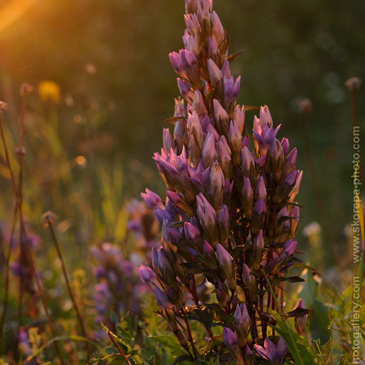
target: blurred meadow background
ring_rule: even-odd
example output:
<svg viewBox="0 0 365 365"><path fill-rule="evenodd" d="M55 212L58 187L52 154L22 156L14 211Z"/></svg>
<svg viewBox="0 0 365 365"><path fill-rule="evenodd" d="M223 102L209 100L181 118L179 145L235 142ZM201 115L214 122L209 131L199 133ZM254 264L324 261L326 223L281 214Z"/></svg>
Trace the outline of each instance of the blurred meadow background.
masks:
<svg viewBox="0 0 365 365"><path fill-rule="evenodd" d="M0 0L0 99L8 104L8 110L3 121L14 172L20 171L15 152L19 142L21 100L19 89L23 82L33 85L34 91L29 96L25 115L23 209L27 224L41 242L37 247L37 263L50 286L61 272L50 237L41 220L42 213L50 210L56 214L55 228L74 287L79 288L78 295L87 297L88 284L93 283L90 247L107 241L118 245L125 256L131 253L136 242L127 229L131 214L129 208L132 199L138 199L146 186L159 193L164 189L152 159L153 153L160 149L165 120L173 114L173 100L179 93L167 54L182 47L183 1L149 0ZM232 66L232 73L243 77L239 102L246 105L269 105L275 124L282 124L282 131L298 149L298 168L305 170L299 201L303 206L298 241L307 262L336 279L336 268L344 257L350 257L351 249L349 227L352 217L352 127L350 94L344 83L351 76L365 80L365 33L364 26L365 2L360 0L282 1L269 2L260 0L215 0L215 7L231 38L231 53L243 50ZM14 207L14 197L2 147L0 153L0 269L4 265L6 241ZM360 133L365 140L364 86L358 92ZM66 301L61 310L67 327L67 314L71 304ZM304 98L310 99L311 107L308 113L302 111ZM51 293L54 309L62 293ZM247 112L246 119L251 127L254 112ZM10 313L15 313L15 298L11 296ZM307 126L309 142L307 146L303 125Z"/></svg>
<svg viewBox="0 0 365 365"><path fill-rule="evenodd" d="M32 84L36 90L30 97L27 115L26 158L26 208L33 223L38 224L41 213L49 209L54 210L76 236L76 244L112 238L123 201L138 196L146 185L158 191L163 188L151 157L161 146L161 129L167 125L163 121L173 114L173 99L178 94L174 73L167 56L171 50L178 50L182 44L181 38L183 1L110 0L107 4L102 0L54 1L43 0L3 1L1 5L0 46L0 98L8 103L11 133L16 134L18 125L19 87L24 82ZM325 242L328 261L334 253L339 255L345 244L345 228L351 219L351 128L350 95L343 82L353 75L365 78L364 55L365 34L362 22L365 5L361 0L341 1L281 1L273 3L249 0L216 1L215 5L231 37L231 52L244 51L233 64L233 73L243 77L239 102L248 105L269 105L276 122L283 124L283 129L298 148L298 167L305 169L300 201L304 204L302 226L317 221L331 231ZM319 207L304 147L298 101L309 97L313 107L307 118L311 149L324 209ZM1 215L6 218L10 202L8 193L1 201ZM1 188L6 192L9 185L2 168ZM359 124L364 124L364 108L360 101ZM364 91L360 88L359 100L364 100ZM48 79L58 85L41 83ZM325 211L326 224L321 209Z"/></svg>

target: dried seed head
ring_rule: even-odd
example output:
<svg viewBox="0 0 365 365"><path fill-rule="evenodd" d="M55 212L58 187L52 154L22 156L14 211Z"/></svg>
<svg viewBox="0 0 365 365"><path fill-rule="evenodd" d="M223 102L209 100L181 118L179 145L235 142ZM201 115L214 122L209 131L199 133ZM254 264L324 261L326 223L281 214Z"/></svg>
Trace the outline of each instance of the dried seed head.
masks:
<svg viewBox="0 0 365 365"><path fill-rule="evenodd" d="M6 111L8 110L8 106L6 102L0 101L0 111Z"/></svg>
<svg viewBox="0 0 365 365"><path fill-rule="evenodd" d="M20 95L23 96L24 96L35 89L34 88L32 85L25 83L23 83L20 88Z"/></svg>
<svg viewBox="0 0 365 365"><path fill-rule="evenodd" d="M360 89L361 83L361 79L357 77L352 77L347 80L346 79L345 86L351 91Z"/></svg>
<svg viewBox="0 0 365 365"><path fill-rule="evenodd" d="M299 108L301 113L309 113L311 112L313 107L312 106L312 101L308 98L304 98L299 100L298 100L297 104Z"/></svg>

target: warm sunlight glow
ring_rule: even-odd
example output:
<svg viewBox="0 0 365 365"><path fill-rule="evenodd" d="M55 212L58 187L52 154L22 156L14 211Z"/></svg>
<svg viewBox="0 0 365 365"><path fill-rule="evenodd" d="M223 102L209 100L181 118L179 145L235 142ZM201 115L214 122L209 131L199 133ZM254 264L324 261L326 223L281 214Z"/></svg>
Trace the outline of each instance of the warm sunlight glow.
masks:
<svg viewBox="0 0 365 365"><path fill-rule="evenodd" d="M30 8L35 4L36 0L14 0L9 4L0 9L0 20L1 18L0 27L0 32L6 29L18 20L29 11Z"/></svg>

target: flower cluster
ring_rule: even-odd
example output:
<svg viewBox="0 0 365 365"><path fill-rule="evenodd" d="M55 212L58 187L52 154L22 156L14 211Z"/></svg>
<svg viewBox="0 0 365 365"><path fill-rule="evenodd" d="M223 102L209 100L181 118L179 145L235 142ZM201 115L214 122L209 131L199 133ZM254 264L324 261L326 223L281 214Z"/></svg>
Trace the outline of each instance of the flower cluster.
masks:
<svg viewBox="0 0 365 365"><path fill-rule="evenodd" d="M288 138L278 139L279 126L275 127L268 106L259 108L259 116L254 116L252 133L246 132L245 107L236 104L236 99L240 89L240 76L236 79L231 75L230 64L235 57L228 54L228 38L217 14L212 9L212 0L186 0L185 15L186 29L183 38L185 49L170 54L171 63L178 76L177 83L182 98L176 99L174 117L169 120L175 125L172 133L169 129L163 129L163 149L153 156L159 172L166 186L166 198L162 199L148 188L142 197L162 226L162 247L152 250L152 269L144 266L139 270L142 280L152 286L162 315L168 320L171 329L192 358L199 358L199 352L192 337L189 321L192 317L203 324L207 331L208 349L217 356L228 356L238 364L251 363L256 359L265 359L273 363L283 363L287 350L282 339L276 344L277 336L270 340L268 327L275 321L270 312L276 309L277 300L284 308L284 292L282 286L289 268L299 260L294 257L297 243L294 239L299 221L299 206L295 201L303 173L296 169L297 149L290 149ZM212 330L212 321L217 321L223 328L223 342L228 350L213 344L216 339ZM214 294L207 302L205 290L197 290L201 285L214 288ZM271 293L269 281L274 289Z"/></svg>
<svg viewBox="0 0 365 365"><path fill-rule="evenodd" d="M102 322L108 326L113 326L122 311L134 314L138 313L140 308L140 293L144 290L144 286L139 281L136 269L130 261L123 259L120 249L116 246L109 243L103 243L101 246L92 246L91 251L98 264L94 269L94 274L97 280L94 290L94 303L98 314L97 321Z"/></svg>
<svg viewBox="0 0 365 365"><path fill-rule="evenodd" d="M141 254L150 254L151 248L157 245L157 239L159 231L158 223L150 209L142 202L135 200L133 200L128 203L126 207L128 214L127 230L133 234L135 252L141 251Z"/></svg>
<svg viewBox="0 0 365 365"><path fill-rule="evenodd" d="M14 235L11 245L13 252L14 259L10 263L10 268L13 275L19 279L19 286L23 287L19 290L21 290L28 294L26 298L28 314L33 318L37 317L38 311L37 305L39 297L34 278L32 273L31 262L33 255L37 253L41 245L41 237L36 233L29 231L29 225L25 222L25 227L27 231L27 235L16 232L16 235L20 237L18 241ZM39 280L42 281L42 276L40 270L35 270ZM10 237L6 237L6 242L10 241Z"/></svg>

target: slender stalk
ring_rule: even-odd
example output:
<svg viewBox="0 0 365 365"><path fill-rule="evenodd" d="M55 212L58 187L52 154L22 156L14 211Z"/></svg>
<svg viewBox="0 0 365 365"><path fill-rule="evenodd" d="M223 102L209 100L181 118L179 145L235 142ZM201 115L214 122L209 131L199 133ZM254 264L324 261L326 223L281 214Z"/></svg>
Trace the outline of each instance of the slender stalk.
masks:
<svg viewBox="0 0 365 365"><path fill-rule="evenodd" d="M16 152L18 157L19 165L19 170L17 192L18 201L17 199L18 211L20 219L21 221L22 217L22 208L23 198L22 194L23 182L23 157L25 153L24 143L25 125L25 113L27 104L27 100L28 92L32 89L29 85L23 84L20 90L20 93L22 97L21 108L20 122L19 141L19 145ZM20 280L18 302L18 331L21 326L22 318L23 305L24 287L24 272L20 269ZM20 259L21 268L25 267L26 253L25 248L23 242L23 227L19 232Z"/></svg>
<svg viewBox="0 0 365 365"><path fill-rule="evenodd" d="M187 318L186 317L185 311L183 309L183 314L185 318L184 319L186 327L188 332L189 340L191 344L193 351L195 359L197 359L198 355L194 342L192 335L192 334L189 322Z"/></svg>
<svg viewBox="0 0 365 365"><path fill-rule="evenodd" d="M358 108L357 93L360 88L361 84L361 80L360 79L356 77L352 77L345 82L345 86L349 89L351 98L351 105L352 123L353 129L359 127L358 116ZM365 181L365 178L363 172L362 166L360 164L360 179L362 182Z"/></svg>
<svg viewBox="0 0 365 365"><path fill-rule="evenodd" d="M128 365L132 365L132 364L123 351L117 342L114 338L109 329L108 332L107 331L109 337L117 349L120 354L126 362Z"/></svg>
<svg viewBox="0 0 365 365"><path fill-rule="evenodd" d="M16 215L17 211L18 203L17 191L15 181L14 174L10 164L10 159L5 136L2 117L3 117L3 111L7 108L6 104L1 102L0 107L0 134L2 142L4 148L5 158L7 164L9 168L10 175L10 179L14 190L16 203L14 209L10 233L9 243L5 261L5 279L4 288L3 309L0 321L0 334L2 343L1 350L3 350L4 345L5 325L5 321L7 312L9 291L9 277L10 279L9 271L9 267L12 249L11 248L14 237L14 235L16 224ZM4 250L5 253L5 247Z"/></svg>
<svg viewBox="0 0 365 365"><path fill-rule="evenodd" d="M84 321L72 290L67 273L65 263L63 257L54 229L54 224L53 222L54 214L50 212L44 213L43 219L51 234L52 240L56 249L58 257L61 263L61 266L69 296L71 300L79 322L83 336L87 338L88 337Z"/></svg>
<svg viewBox="0 0 365 365"><path fill-rule="evenodd" d="M12 245L14 237L15 229L16 225L17 205L15 205L13 215L11 226L11 231L9 241L8 250L6 255L5 266L5 277L4 290L3 305L3 309L0 321L0 336L1 344L0 353L3 353L5 342L5 323L7 312L9 292L10 270L9 268L10 264L11 255L12 249Z"/></svg>
<svg viewBox="0 0 365 365"><path fill-rule="evenodd" d="M9 245L6 261L5 283L5 287L3 303L3 311L0 324L1 335L3 334L7 310L9 287L9 266L11 254L11 247L14 235L16 224L16 217L19 206L19 191L16 186L14 174L11 164L2 121L2 114L0 109L0 133L5 153L6 161L10 174L16 202L14 210ZM42 286L36 273L31 253L30 251L30 260L32 275L34 276L38 292L48 323L52 336L56 336L52 320L51 319L42 290ZM27 246L30 247L24 223L22 212L20 212L20 218L21 232L23 232ZM55 341L55 348L61 364L64 364L58 344ZM4 344L3 337L2 338L2 345Z"/></svg>
<svg viewBox="0 0 365 365"><path fill-rule="evenodd" d="M52 320L49 313L48 309L43 292L42 286L39 278L36 271L34 263L33 255L31 250L29 250L29 260L32 276L34 277L38 292L38 294L40 297L42 304L50 329L52 336L52 337L56 337L56 335ZM25 241L27 246L30 247L30 245L24 222L23 216L21 216L21 230L24 235ZM61 363L61 364L65 364L62 358L61 354L60 349L57 342L55 342L54 344L59 359Z"/></svg>

